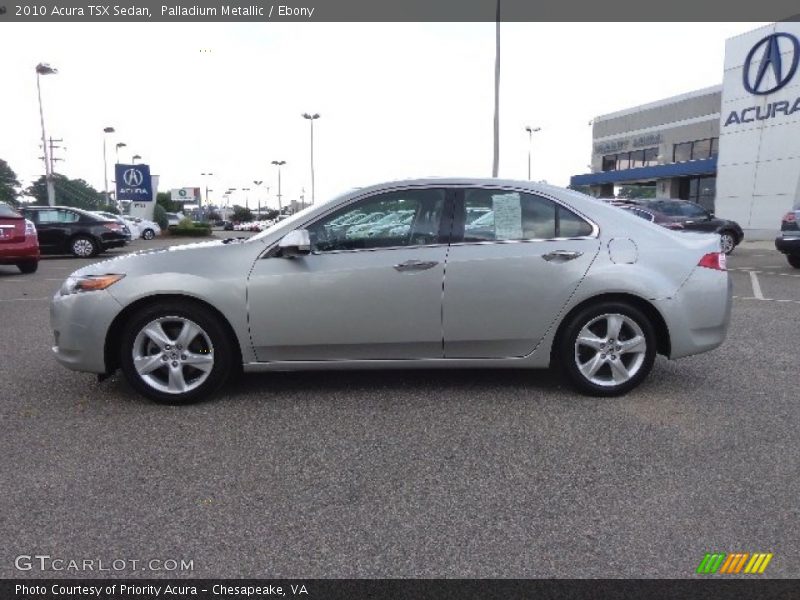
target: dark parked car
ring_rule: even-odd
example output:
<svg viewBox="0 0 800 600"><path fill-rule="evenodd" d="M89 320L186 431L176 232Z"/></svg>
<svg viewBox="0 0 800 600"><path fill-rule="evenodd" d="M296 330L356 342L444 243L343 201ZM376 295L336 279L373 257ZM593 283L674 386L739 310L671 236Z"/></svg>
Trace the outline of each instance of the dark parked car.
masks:
<svg viewBox="0 0 800 600"><path fill-rule="evenodd" d="M38 206L22 208L23 215L34 223L38 233L40 248L44 254L57 254L70 253L78 257L90 257L111 248L124 246L127 238L122 224L77 208L56 206Z"/></svg>
<svg viewBox="0 0 800 600"><path fill-rule="evenodd" d="M224 231L232 231L234 230L234 226L232 222L227 220L225 220L221 222Z"/></svg>
<svg viewBox="0 0 800 600"><path fill-rule="evenodd" d="M781 225L781 236L776 238L775 243L777 250L786 255L788 261L791 266L800 270L800 206L787 213L783 218Z"/></svg>
<svg viewBox="0 0 800 600"><path fill-rule="evenodd" d="M22 273L34 273L37 269L40 256L39 246L36 229L31 221L27 220L14 208L0 201L0 265L5 264L16 265Z"/></svg>
<svg viewBox="0 0 800 600"><path fill-rule="evenodd" d="M744 233L739 224L734 221L719 218L694 202L676 199L639 199L631 201L614 202L614 204L632 212L638 216L646 219L673 230L697 231L711 233L718 233L721 237L722 250L729 255L744 238Z"/></svg>

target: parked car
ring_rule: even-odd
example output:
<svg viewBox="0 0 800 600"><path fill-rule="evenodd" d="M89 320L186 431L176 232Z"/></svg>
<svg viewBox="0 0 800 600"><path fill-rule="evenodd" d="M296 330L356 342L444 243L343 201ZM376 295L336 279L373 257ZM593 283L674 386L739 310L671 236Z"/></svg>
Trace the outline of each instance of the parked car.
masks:
<svg viewBox="0 0 800 600"><path fill-rule="evenodd" d="M129 227L129 224L122 215L120 215L104 211L88 211L104 219L112 220L122 225L127 242L138 238L138 229Z"/></svg>
<svg viewBox="0 0 800 600"><path fill-rule="evenodd" d="M744 238L744 233L739 224L732 220L720 219L695 202L675 199L639 199L631 201L614 202L613 204L631 211L638 216L665 227L676 230L707 232L713 232L720 235L723 251L729 255Z"/></svg>
<svg viewBox="0 0 800 600"><path fill-rule="evenodd" d="M234 225L231 221L225 220L221 222L221 224L224 231L233 231L234 229Z"/></svg>
<svg viewBox="0 0 800 600"><path fill-rule="evenodd" d="M128 224L137 239L140 238L147 240L151 240L161 233L161 228L156 222L138 217L126 216L122 217Z"/></svg>
<svg viewBox="0 0 800 600"><path fill-rule="evenodd" d="M97 215L87 211L71 207L55 206L28 206L21 210L22 214L33 222L37 230L41 252L45 254L58 254L71 253L75 256L87 258L109 249L124 246L127 241L125 227L115 220Z"/></svg>
<svg viewBox="0 0 800 600"><path fill-rule="evenodd" d="M168 224L168 227L176 226L186 217L181 213L174 213L166 212L166 216Z"/></svg>
<svg viewBox="0 0 800 600"><path fill-rule="evenodd" d="M777 250L786 255L788 261L791 266L800 270L800 207L797 207L783 216L781 227L781 235L775 239L775 243Z"/></svg>
<svg viewBox="0 0 800 600"><path fill-rule="evenodd" d="M488 179L437 179L394 182L353 191L324 204L316 204L250 239L227 239L176 247L161 252L132 254L88 266L71 274L50 304L55 358L68 368L107 376L119 367L137 391L160 403L185 403L201 399L221 386L234 370L267 371L351 368L544 368L557 363L576 390L598 396L619 395L633 390L650 372L657 352L674 359L715 349L724 341L730 319L732 289L718 235L685 235L663 228L577 192L529 182ZM403 234L353 239L331 235L329 224L350 213L398 212L399 206L414 210L413 222ZM493 234L473 243L465 238L466 212L477 205L494 211Z"/></svg>
<svg viewBox="0 0 800 600"><path fill-rule="evenodd" d="M33 273L37 270L40 257L40 251L36 228L30 220L25 219L21 213L6 203L0 202L0 264L7 265L15 265L23 273Z"/></svg>

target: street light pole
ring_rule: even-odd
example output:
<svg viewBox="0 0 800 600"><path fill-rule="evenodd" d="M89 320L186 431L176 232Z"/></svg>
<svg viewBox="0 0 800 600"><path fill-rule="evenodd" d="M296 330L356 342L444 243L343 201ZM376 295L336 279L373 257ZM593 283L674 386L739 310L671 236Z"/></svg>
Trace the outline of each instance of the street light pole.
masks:
<svg viewBox="0 0 800 600"><path fill-rule="evenodd" d="M281 166L285 165L287 161L279 161L273 160L272 164L277 166L278 172L278 191L277 195L279 206L279 217L282 213L282 209L281 178Z"/></svg>
<svg viewBox="0 0 800 600"><path fill-rule="evenodd" d="M43 113L43 108L41 92L40 79L40 75L56 74L58 70L45 63L40 63L36 66L37 82L37 87L42 135L42 141L45 165L45 173L48 201L49 206L55 206L55 193L52 175L53 175L51 162L48 155L48 150Z"/></svg>
<svg viewBox="0 0 800 600"><path fill-rule="evenodd" d="M263 182L263 180L253 180L254 185L258 186L257 187L258 196L257 200L258 204L258 211L259 217L260 219L261 213L261 202L260 187Z"/></svg>
<svg viewBox="0 0 800 600"><path fill-rule="evenodd" d="M206 179L205 182L205 194L206 204L210 204L209 194L208 179ZM202 175L200 176L207 177L205 178L210 177L214 175L215 174L210 172L206 173L205 172L200 174Z"/></svg>
<svg viewBox="0 0 800 600"><path fill-rule="evenodd" d="M313 206L315 199L315 182L314 159L314 121L321 116L317 113L311 114L303 112L302 117L310 122L310 154L311 176L311 189L312 199L311 203Z"/></svg>
<svg viewBox="0 0 800 600"><path fill-rule="evenodd" d="M540 127L533 128L530 126L526 126L525 129L529 135L528 158L528 180L531 181L531 163L532 141L532 135L533 133L541 131Z"/></svg>
<svg viewBox="0 0 800 600"><path fill-rule="evenodd" d="M107 159L107 140L108 134L116 132L115 131L114 127L104 127L103 146L104 170L105 198L106 204L110 204L110 199L108 187Z"/></svg>
<svg viewBox="0 0 800 600"><path fill-rule="evenodd" d="M136 161L142 159L141 155L136 154L132 156L132 164L136 164Z"/></svg>
<svg viewBox="0 0 800 600"><path fill-rule="evenodd" d="M119 164L119 149L122 147L127 147L127 144L123 142L120 142L116 144L116 164Z"/></svg>

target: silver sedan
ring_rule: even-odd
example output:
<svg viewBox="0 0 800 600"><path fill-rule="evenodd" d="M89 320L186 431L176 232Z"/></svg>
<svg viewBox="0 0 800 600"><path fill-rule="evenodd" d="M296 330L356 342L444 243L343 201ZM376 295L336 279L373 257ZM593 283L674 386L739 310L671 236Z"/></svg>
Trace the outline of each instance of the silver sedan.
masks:
<svg viewBox="0 0 800 600"><path fill-rule="evenodd" d="M120 367L133 387L156 402L188 404L219 389L232 372L322 369L458 368L544 368L556 363L577 391L605 397L629 392L649 374L657 353L673 359L711 350L723 343L731 316L731 285L718 235L674 233L582 194L546 185L494 179L430 179L387 183L354 191L306 210L249 239L206 242L126 255L85 267L72 274L52 300L51 315L56 360L70 369L106 375ZM346 222L349 215L414 215L406 228L386 228L380 236L350 238L336 223ZM482 226L467 226L468 215L490 215Z"/></svg>

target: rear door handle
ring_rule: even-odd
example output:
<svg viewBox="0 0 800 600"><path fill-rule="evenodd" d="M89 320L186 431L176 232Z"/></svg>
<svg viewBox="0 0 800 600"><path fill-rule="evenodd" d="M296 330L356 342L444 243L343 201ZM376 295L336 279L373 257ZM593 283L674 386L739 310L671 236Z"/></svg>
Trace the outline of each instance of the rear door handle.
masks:
<svg viewBox="0 0 800 600"><path fill-rule="evenodd" d="M582 256L582 252L562 250L558 250L542 255L543 259L549 262L555 261L556 262L565 262Z"/></svg>
<svg viewBox="0 0 800 600"><path fill-rule="evenodd" d="M394 269L401 272L426 270L434 267L439 264L438 261L423 261L413 259L394 265Z"/></svg>

